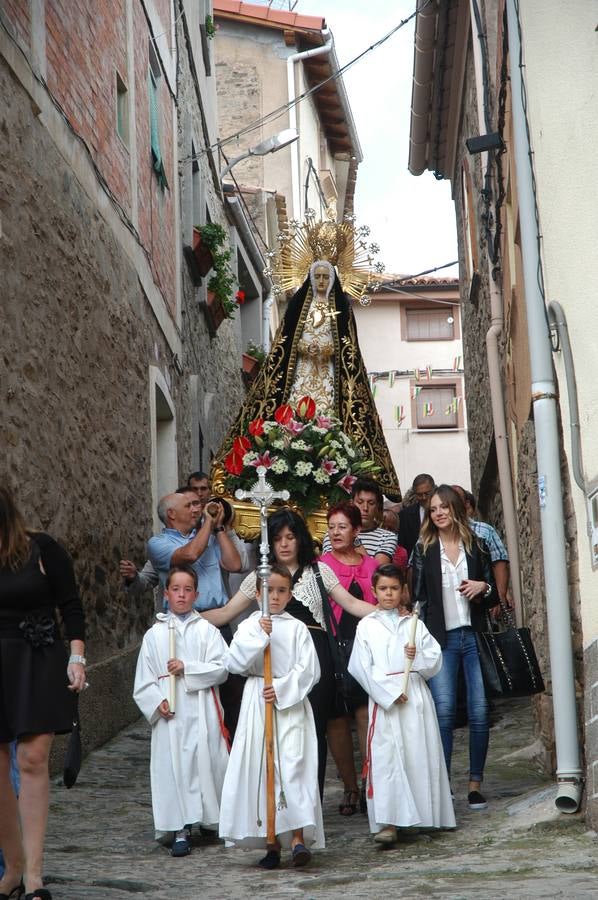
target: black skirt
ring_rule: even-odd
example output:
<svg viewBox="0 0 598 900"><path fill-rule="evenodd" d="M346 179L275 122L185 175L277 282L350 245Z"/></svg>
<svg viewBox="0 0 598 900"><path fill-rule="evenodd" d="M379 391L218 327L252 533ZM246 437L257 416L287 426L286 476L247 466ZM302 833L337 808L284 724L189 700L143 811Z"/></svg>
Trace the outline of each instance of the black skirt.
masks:
<svg viewBox="0 0 598 900"><path fill-rule="evenodd" d="M63 641L57 639L50 645L35 647L23 637L10 637L0 636L0 743L5 743L30 735L51 733L60 734L71 732L75 710L75 696L68 688L67 668L68 658Z"/></svg>

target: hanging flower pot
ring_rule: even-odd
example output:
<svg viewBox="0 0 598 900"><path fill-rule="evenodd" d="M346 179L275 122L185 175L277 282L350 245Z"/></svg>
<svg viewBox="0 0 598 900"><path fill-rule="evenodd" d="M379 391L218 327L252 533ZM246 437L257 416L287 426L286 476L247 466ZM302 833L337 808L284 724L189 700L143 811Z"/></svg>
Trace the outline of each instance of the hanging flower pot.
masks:
<svg viewBox="0 0 598 900"><path fill-rule="evenodd" d="M202 239L200 230L194 227L193 230L193 253L199 273L203 278L214 267L214 261L212 252Z"/></svg>
<svg viewBox="0 0 598 900"><path fill-rule="evenodd" d="M208 290L205 308L206 317L210 333L214 335L226 317L226 313L223 304L214 292Z"/></svg>

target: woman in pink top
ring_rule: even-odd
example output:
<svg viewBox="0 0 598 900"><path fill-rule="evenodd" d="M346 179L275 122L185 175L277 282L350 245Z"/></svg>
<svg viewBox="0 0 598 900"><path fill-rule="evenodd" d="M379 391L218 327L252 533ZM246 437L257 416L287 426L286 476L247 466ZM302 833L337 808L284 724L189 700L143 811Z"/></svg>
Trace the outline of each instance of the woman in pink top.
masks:
<svg viewBox="0 0 598 900"><path fill-rule="evenodd" d="M355 541L361 526L361 514L358 508L349 502L341 502L328 510L328 533L333 550L320 556L320 561L325 563L333 570L342 586L355 597L376 605L371 583L373 574L379 564L377 560L361 553L355 547ZM340 814L347 816L355 813L359 801L361 812L366 812L365 794L358 789L353 752L350 718L354 714L362 760L365 760L368 717L368 697L364 691L360 690L355 693L360 699L348 705L347 715L329 720L327 734L330 749L339 771L345 773L344 796L339 808ZM358 619L344 611L338 604L330 600L332 619L336 624L337 634L350 641L354 640ZM347 779L347 773L353 774Z"/></svg>

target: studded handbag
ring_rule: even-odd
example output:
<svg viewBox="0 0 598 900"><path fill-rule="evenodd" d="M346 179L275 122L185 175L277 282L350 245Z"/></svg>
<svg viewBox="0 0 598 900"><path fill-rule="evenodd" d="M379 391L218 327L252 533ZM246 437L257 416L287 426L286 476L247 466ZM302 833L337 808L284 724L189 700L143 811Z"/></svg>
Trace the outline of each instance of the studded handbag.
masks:
<svg viewBox="0 0 598 900"><path fill-rule="evenodd" d="M545 686L538 663L529 628L515 626L509 608L500 600L501 610L498 630L493 631L488 620L487 631L475 633L482 674L486 691L488 697L517 697L528 696L545 691Z"/></svg>

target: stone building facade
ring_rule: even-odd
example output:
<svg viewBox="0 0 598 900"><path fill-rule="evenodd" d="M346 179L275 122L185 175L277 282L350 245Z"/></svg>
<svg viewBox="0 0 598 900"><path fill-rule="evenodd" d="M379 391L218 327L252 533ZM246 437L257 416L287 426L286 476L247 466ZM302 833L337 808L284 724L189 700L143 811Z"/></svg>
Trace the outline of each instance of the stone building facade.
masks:
<svg viewBox="0 0 598 900"><path fill-rule="evenodd" d="M215 135L215 86L198 84L202 44L193 43L189 4L165 0L104 0L92 6L77 2L0 0L0 276L2 284L0 349L1 475L14 489L30 526L50 531L72 554L87 616L90 691L82 697L83 732L88 747L99 744L138 714L130 698L136 652L153 613L153 599L133 601L124 594L117 569L121 557L144 563L146 539L156 527L155 506L159 496L175 488L191 469L207 466L241 400L239 321L226 321L211 338L204 316L205 285L192 285L182 254L189 220L182 217L178 166L187 155L188 132L176 109L184 102L197 133L195 175L211 220L225 224L235 245L236 233L224 211L215 164L204 150Z"/></svg>
<svg viewBox="0 0 598 900"><path fill-rule="evenodd" d="M578 265L592 251L594 215L586 200L596 178L577 189L560 163L578 110L586 109L596 66L589 35L595 26L584 4L510 4L510 0L454 0L420 10L417 23L409 168L416 175L427 169L451 181L458 225L466 391L468 404L472 490L478 494L481 516L503 528L510 514L503 501L513 502L520 567L515 574L521 594L521 618L531 629L548 690L534 699L538 740L534 748L546 766L557 769L551 672L556 663L554 647L565 654L571 641L574 677L570 696L577 699L578 731L567 738L585 750L585 809L592 824L598 821L598 737L595 696L598 620L595 610L597 560L583 532L592 530L591 500L596 480L584 475L582 485L577 478L569 377L562 342L558 342L551 301L558 295L575 349L577 386L582 411L580 435L586 461L595 459L596 435L590 423L590 410L597 405L587 337L595 311L578 301L585 284ZM561 548L568 587L571 634L552 635L553 653L549 655L550 615L547 611L542 516L547 485L538 470L534 395L527 319L531 292L544 291L546 319L538 340L552 343L557 419L555 434L559 449L564 539ZM535 176L534 193L539 224L534 244L541 245L541 263L531 285L525 278L520 192L527 173L516 169L512 85L518 69L518 50L513 54L508 42L520 40L523 47L527 129ZM583 139L570 171L595 171ZM571 74L566 59L580 60ZM596 116L590 121L592 136L598 128ZM580 786L580 777L562 780ZM507 464L500 454L506 445Z"/></svg>

